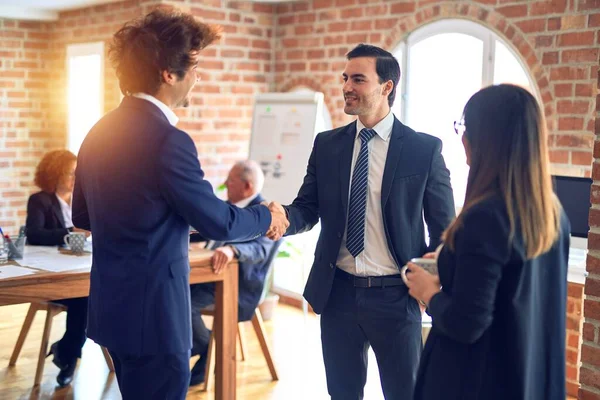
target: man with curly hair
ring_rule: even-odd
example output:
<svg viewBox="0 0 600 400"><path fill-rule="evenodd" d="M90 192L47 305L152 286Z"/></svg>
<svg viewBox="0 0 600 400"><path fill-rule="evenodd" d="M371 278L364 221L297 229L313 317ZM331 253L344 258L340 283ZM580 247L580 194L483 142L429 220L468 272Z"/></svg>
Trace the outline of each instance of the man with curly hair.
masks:
<svg viewBox="0 0 600 400"><path fill-rule="evenodd" d="M170 10L155 10L143 18L127 24L114 35L109 51L124 98L119 107L102 118L90 131L82 145L79 155L74 198L73 220L76 225L92 230L94 237L89 303L88 336L109 349L114 361L119 386L124 399L185 399L190 378L191 321L188 250L190 225L207 238L221 241L250 240L268 233L281 236L287 227L287 221L281 212L271 213L265 205L257 205L241 209L217 199L200 166L195 144L189 135L175 127L178 119L172 109L189 105L189 95L197 79L201 50L220 37L219 29L196 20L193 16Z"/></svg>

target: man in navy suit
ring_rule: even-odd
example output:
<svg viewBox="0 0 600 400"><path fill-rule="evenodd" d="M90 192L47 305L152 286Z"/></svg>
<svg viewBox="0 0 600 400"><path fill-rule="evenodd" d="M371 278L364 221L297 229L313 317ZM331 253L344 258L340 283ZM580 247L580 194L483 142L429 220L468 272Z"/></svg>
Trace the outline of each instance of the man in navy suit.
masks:
<svg viewBox="0 0 600 400"><path fill-rule="evenodd" d="M374 46L361 44L348 53L343 78L344 112L359 117L355 122L340 128L321 133L316 137L304 181L294 202L285 208L291 225L286 234L290 235L310 230L321 218L321 230L314 261L304 294L315 311L321 315L322 346L329 394L335 400L362 400L367 368L367 350L371 345L377 358L383 391L386 399L411 399L421 350L421 314L418 303L411 297L399 274L399 269L409 260L434 249L439 245L442 233L454 217L455 213L449 174L441 154L441 140L426 134L416 132L398 121L391 110L400 76L399 63L389 52ZM426 245L423 218L427 224L430 241ZM279 204L271 203L271 209L279 208Z"/></svg>
<svg viewBox="0 0 600 400"><path fill-rule="evenodd" d="M207 248L213 249L212 266L216 273L220 273L234 258L238 260L239 266L238 318L240 322L251 320L262 295L265 279L271 263L281 241L273 241L265 237L261 237L250 241L238 243L238 242L211 241L207 242ZM206 327L202 319L201 313L202 309L215 304L215 284L209 283L191 285L192 323L192 338L193 342L192 355L200 355L191 371L190 385L195 385L204 381L206 368L206 363L210 332ZM264 181L264 175L259 165L255 161L247 160L236 163L230 171L225 184L227 191L228 202L242 208L259 204L265 199L260 195Z"/></svg>
<svg viewBox="0 0 600 400"><path fill-rule="evenodd" d="M284 232L287 224L283 215L270 213L266 206L260 205L240 209L217 199L200 166L195 145L190 136L175 127L178 119L172 109L188 105L190 92L196 82L200 51L219 37L218 31L187 14L156 9L144 18L126 25L114 35L109 54L114 64L124 98L120 106L102 118L89 132L79 152L73 201L73 221L76 226L93 231L94 238L89 300L88 337L108 348L113 359L120 389L124 399L185 399L188 387L191 332L188 250L190 225L212 240L256 239L269 231L273 236Z"/></svg>

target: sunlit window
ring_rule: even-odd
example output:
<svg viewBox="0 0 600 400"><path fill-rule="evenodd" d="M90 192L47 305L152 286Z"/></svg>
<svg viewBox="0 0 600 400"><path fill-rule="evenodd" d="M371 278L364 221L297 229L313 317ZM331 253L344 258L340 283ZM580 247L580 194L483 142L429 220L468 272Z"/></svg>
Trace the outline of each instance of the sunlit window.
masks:
<svg viewBox="0 0 600 400"><path fill-rule="evenodd" d="M73 153L77 154L83 140L91 128L102 116L104 104L103 99L104 47L103 43L75 44L67 47L68 95L68 135L67 146Z"/></svg>
<svg viewBox="0 0 600 400"><path fill-rule="evenodd" d="M527 72L522 63L512 50L494 33L481 25L463 20L445 20L430 24L414 32L398 48L393 54L401 61L403 75L400 100L393 107L394 113L413 129L433 135L442 140L444 158L450 171L456 205L460 207L464 202L468 170L461 140L455 133L452 122L461 118L464 106L471 95L481 88L492 84L511 83L522 86L536 94Z"/></svg>

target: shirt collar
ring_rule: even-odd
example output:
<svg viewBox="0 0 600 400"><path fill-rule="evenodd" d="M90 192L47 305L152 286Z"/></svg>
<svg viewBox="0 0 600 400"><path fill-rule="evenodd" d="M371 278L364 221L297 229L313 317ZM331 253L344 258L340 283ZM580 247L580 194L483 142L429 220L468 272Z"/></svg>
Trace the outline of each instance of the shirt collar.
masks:
<svg viewBox="0 0 600 400"><path fill-rule="evenodd" d="M258 195L260 193L257 193L245 199L238 201L240 202L235 203L236 206L240 208L244 208L248 206Z"/></svg>
<svg viewBox="0 0 600 400"><path fill-rule="evenodd" d="M394 118L394 114L390 111L387 116L377 123L372 129L376 131L377 134L382 140L387 141L391 134L393 128ZM364 124L357 118L356 133L357 138L362 129L365 128Z"/></svg>
<svg viewBox="0 0 600 400"><path fill-rule="evenodd" d="M145 93L139 92L131 95L135 97L141 99L146 100L152 103L158 107L163 113L166 117L169 123L173 126L177 124L179 119L175 113L166 105L162 102L156 98L152 96Z"/></svg>

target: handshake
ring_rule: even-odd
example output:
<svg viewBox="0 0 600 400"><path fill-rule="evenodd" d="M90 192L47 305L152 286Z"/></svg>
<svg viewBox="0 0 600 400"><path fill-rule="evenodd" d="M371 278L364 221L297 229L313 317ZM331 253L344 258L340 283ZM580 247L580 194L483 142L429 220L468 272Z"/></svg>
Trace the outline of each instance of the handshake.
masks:
<svg viewBox="0 0 600 400"><path fill-rule="evenodd" d="M284 235L286 231L289 226L289 222L287 218L286 213L282 205L276 202L267 203L267 201L263 201L261 204L268 207L271 213L272 219L269 229L266 234L268 238L275 241L280 239Z"/></svg>

